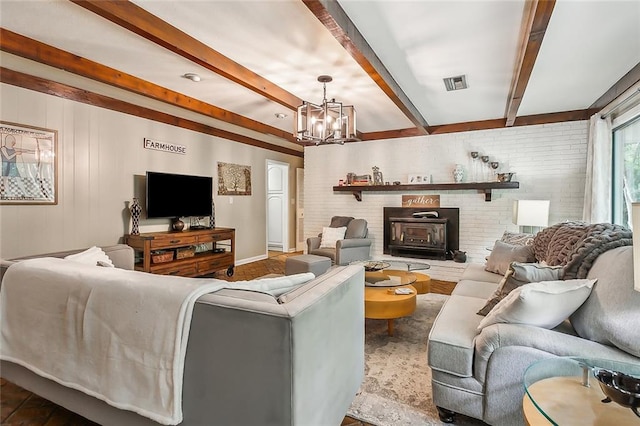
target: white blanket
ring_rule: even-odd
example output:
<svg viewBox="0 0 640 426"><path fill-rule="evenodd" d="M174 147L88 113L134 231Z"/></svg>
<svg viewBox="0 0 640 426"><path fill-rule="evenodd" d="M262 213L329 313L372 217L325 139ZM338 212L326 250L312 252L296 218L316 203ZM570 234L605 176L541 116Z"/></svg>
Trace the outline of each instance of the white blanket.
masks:
<svg viewBox="0 0 640 426"><path fill-rule="evenodd" d="M220 280L163 276L119 269L84 265L76 262L55 258L40 258L20 262L10 267L4 277L0 294L1 335L0 342L0 358L19 364L42 376L100 399L115 407L132 411L163 424L179 424L182 420L182 389L185 354L194 302L202 295L224 288L236 288L268 291L303 283L315 277L311 273L279 278L233 283Z"/></svg>

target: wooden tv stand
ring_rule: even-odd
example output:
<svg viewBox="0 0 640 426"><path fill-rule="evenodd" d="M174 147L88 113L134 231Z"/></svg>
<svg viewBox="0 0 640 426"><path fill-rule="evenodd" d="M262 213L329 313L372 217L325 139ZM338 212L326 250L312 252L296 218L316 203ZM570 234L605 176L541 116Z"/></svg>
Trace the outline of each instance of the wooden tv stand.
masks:
<svg viewBox="0 0 640 426"><path fill-rule="evenodd" d="M232 276L234 272L235 250L235 228L216 228L179 231L144 233L136 235L128 234L124 236L125 243L141 254L141 262L137 252L135 270L158 274L177 275L189 277L195 277L226 269L227 276ZM180 249L189 251L189 247L194 247L203 244L210 244L209 250L198 252L191 256L178 259L176 255ZM152 257L156 251L173 252L173 260L154 263Z"/></svg>

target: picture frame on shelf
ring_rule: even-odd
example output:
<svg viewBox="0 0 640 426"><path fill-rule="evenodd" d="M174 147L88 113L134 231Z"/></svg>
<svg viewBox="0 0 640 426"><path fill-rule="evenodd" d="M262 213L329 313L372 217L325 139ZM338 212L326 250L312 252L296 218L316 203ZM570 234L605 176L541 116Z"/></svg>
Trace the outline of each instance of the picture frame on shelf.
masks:
<svg viewBox="0 0 640 426"><path fill-rule="evenodd" d="M431 175L427 173L425 174L409 174L408 177L407 183L410 184L427 184L431 183Z"/></svg>
<svg viewBox="0 0 640 426"><path fill-rule="evenodd" d="M57 171L57 157L58 135L57 130L53 130L8 122L0 121L0 151L2 159L2 180L0 184L0 204L7 205L57 205L58 180Z"/></svg>
<svg viewBox="0 0 640 426"><path fill-rule="evenodd" d="M417 184L422 183L422 176L418 174L409 174L408 176L407 183L410 184Z"/></svg>

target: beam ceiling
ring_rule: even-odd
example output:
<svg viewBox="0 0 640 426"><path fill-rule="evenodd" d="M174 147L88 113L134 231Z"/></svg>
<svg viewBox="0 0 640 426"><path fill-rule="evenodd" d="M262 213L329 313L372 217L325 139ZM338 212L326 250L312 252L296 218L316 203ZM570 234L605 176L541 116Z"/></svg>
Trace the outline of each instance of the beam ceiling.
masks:
<svg viewBox="0 0 640 426"><path fill-rule="evenodd" d="M288 108L294 110L301 104L302 100L252 71L235 62L213 49L129 1L83 0L69 0L74 3L175 53L235 82L263 96Z"/></svg>
<svg viewBox="0 0 640 426"><path fill-rule="evenodd" d="M359 31L340 6L337 1L321 0L302 0L309 9L372 79L418 129L418 135L428 134L428 123L418 110L409 99L385 67Z"/></svg>
<svg viewBox="0 0 640 426"><path fill-rule="evenodd" d="M516 120L518 110L527 87L539 51L555 5L555 0L531 0L526 3L526 7L523 17L523 22L521 42L521 47L516 65L506 109L506 127L513 126Z"/></svg>

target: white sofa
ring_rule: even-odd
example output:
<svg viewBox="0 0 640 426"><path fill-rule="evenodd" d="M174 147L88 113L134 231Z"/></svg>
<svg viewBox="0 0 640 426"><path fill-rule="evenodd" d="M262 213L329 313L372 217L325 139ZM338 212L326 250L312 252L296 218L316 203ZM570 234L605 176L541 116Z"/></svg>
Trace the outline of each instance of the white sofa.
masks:
<svg viewBox="0 0 640 426"><path fill-rule="evenodd" d="M478 334L476 329L484 317L477 314L494 292L502 276L485 270L485 265L470 264L436 319L428 339L428 363L432 370L433 401L438 408L443 422L454 422L456 412L479 419L489 424L514 426L524 424L522 412L522 399L524 394L523 377L525 371L532 363L545 358L564 356L576 356L611 359L631 363L640 363L640 292L633 291L633 262L631 245L608 250L599 256L589 271L587 278L598 280L586 301L569 319L553 329L549 329L519 324L499 323L486 327Z"/></svg>
<svg viewBox="0 0 640 426"><path fill-rule="evenodd" d="M296 289L279 299L267 294L251 291L225 289L201 297L195 302L186 352L182 398L184 419L180 425L340 425L362 381L364 374L364 314L363 309L364 273L362 267L348 266L335 268ZM158 423L132 412L115 408L105 402L42 377L15 363L2 360L0 373L3 378L102 425L141 425ZM133 269L133 252L127 245L103 248L117 268ZM145 273L130 271L134 279L144 279ZM16 261L2 261L4 271ZM47 256L63 256L71 252L51 254ZM166 276L167 283L176 278Z"/></svg>

